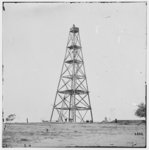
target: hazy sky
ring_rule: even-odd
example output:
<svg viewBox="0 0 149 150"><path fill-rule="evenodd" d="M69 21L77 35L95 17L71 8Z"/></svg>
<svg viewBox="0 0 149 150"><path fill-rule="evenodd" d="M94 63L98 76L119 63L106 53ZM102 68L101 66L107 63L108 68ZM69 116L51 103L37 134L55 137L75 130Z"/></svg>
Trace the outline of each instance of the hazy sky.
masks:
<svg viewBox="0 0 149 150"><path fill-rule="evenodd" d="M28 116L29 121L41 121L43 118L49 121L60 75L61 68L65 53L69 30L74 23L80 30L81 41L90 95L94 121L101 121L106 117L111 119L138 119L134 114L137 107L136 105L141 102L145 102L145 98L146 56L146 3L77 3L73 4L65 3L24 3L17 4L11 3L5 3L5 11L3 11L3 53L4 75L3 95L4 99L3 106L6 116L12 113L16 114L16 121L25 121Z"/></svg>

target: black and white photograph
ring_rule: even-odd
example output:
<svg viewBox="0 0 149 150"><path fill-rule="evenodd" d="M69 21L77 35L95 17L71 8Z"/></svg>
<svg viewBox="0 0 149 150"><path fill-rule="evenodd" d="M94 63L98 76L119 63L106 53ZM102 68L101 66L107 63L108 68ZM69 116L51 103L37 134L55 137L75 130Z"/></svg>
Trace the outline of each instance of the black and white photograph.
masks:
<svg viewBox="0 0 149 150"><path fill-rule="evenodd" d="M126 1L120 2L101 1L95 2L89 1L85 2L81 1L74 2L68 1L3 1L2 6L2 63L1 67L2 73L2 146L4 148L147 148L147 142L147 80L147 1L134 1L130 2Z"/></svg>

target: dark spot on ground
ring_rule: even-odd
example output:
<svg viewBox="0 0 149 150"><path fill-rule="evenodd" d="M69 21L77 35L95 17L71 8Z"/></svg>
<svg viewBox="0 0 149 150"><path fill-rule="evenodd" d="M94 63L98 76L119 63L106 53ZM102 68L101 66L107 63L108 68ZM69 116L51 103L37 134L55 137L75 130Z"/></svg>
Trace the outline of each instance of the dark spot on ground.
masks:
<svg viewBox="0 0 149 150"><path fill-rule="evenodd" d="M28 139L22 138L19 140L24 141L30 141Z"/></svg>

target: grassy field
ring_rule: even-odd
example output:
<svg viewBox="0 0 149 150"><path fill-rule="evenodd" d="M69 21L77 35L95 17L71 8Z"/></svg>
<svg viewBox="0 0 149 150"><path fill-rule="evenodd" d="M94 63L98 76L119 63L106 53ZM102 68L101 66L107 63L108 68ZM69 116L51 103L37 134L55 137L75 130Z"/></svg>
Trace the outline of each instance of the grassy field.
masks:
<svg viewBox="0 0 149 150"><path fill-rule="evenodd" d="M138 124L130 124L108 123L97 123L71 124L67 123L63 124L53 123L28 123L30 124L22 123L14 123L12 124L7 124L6 127L5 131L3 131L3 147L145 147L145 140L146 142L145 135L145 125L144 123Z"/></svg>

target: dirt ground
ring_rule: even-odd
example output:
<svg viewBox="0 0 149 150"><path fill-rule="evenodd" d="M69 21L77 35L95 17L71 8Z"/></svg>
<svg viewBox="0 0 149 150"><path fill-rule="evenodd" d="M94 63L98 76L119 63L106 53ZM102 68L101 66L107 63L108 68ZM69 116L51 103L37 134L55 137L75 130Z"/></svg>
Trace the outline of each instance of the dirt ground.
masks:
<svg viewBox="0 0 149 150"><path fill-rule="evenodd" d="M3 131L3 142L2 140L3 147L42 147L40 148L49 147L103 147L145 147L145 141L146 143L145 134L145 124L137 124L122 125L114 123L96 123L72 124L66 123L62 124L54 123L28 123L30 124L22 123L17 123L13 124L7 124L6 127L5 131Z"/></svg>

